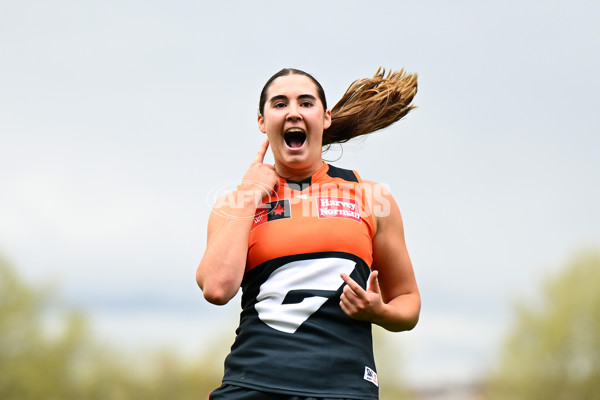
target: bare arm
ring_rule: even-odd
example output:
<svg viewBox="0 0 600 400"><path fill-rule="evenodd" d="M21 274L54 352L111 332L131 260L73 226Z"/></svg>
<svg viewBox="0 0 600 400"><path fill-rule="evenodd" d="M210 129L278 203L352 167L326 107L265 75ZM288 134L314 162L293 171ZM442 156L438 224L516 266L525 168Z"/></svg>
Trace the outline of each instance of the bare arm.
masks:
<svg viewBox="0 0 600 400"><path fill-rule="evenodd" d="M369 279L369 288L365 290L347 275L342 276L347 284L341 299L342 309L350 316L356 319L368 321L377 324L390 331L400 331L409 330L415 327L418 321L421 303L415 276L405 242L403 224L399 208L390 193L380 185L371 182L374 193L379 193L381 198L374 197L375 211L380 210L376 216L376 231L373 241L373 272Z"/></svg>
<svg viewBox="0 0 600 400"><path fill-rule="evenodd" d="M196 280L201 289L206 300L214 304L223 305L233 298L239 290L243 277L247 256L249 235L256 209L262 197L275 188L279 181L273 166L262 163L269 144L266 139L261 146L237 191L229 194L220 199L212 210L208 223L207 236L207 246L196 273Z"/></svg>

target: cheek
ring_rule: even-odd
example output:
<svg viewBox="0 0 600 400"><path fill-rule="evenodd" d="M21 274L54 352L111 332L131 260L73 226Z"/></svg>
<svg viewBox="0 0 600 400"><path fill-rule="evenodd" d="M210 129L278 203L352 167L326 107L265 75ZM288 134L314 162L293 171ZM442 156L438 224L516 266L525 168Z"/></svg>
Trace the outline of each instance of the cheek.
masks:
<svg viewBox="0 0 600 400"><path fill-rule="evenodd" d="M281 140L279 135L275 133L271 130L267 129L265 133L270 142L270 146L273 151L277 151L277 149L280 145Z"/></svg>
<svg viewBox="0 0 600 400"><path fill-rule="evenodd" d="M268 116L267 118L263 118L262 123L263 129L267 132L278 129L282 122L279 118L276 118L276 116Z"/></svg>

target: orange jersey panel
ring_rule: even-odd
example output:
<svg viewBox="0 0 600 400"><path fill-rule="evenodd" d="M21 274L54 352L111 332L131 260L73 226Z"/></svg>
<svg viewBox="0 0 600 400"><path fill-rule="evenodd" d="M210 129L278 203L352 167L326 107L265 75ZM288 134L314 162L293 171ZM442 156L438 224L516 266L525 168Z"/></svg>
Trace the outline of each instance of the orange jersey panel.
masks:
<svg viewBox="0 0 600 400"><path fill-rule="evenodd" d="M373 216L365 208L365 192L358 174L354 172L357 182L349 181L343 178L328 175L329 165L325 163L313 176L310 183L293 189L294 185L282 179L277 192L265 200L257 209L250 235L246 269L248 271L269 260L290 255L323 252L341 252L353 254L359 257L368 265L372 266L372 241L374 233Z"/></svg>

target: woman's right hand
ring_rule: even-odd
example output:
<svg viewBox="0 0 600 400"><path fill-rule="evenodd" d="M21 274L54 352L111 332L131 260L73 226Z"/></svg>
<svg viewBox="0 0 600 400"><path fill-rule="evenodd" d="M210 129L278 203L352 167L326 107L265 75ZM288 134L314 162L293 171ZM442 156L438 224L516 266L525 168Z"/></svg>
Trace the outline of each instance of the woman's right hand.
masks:
<svg viewBox="0 0 600 400"><path fill-rule="evenodd" d="M220 305L225 304L236 295L242 282L246 261L250 231L257 207L260 203L262 198L277 189L279 178L273 166L263 163L264 157L270 143L265 139L238 187L237 196L225 195L217 201L209 218L207 233L207 246L196 273L196 279L207 301Z"/></svg>
<svg viewBox="0 0 600 400"><path fill-rule="evenodd" d="M243 177L241 183L238 187L238 191L243 191L254 192L259 199L266 195L268 195L277 190L279 183L279 177L276 172L274 165L264 164L264 158L269 146L269 140L265 139L255 156L249 168Z"/></svg>

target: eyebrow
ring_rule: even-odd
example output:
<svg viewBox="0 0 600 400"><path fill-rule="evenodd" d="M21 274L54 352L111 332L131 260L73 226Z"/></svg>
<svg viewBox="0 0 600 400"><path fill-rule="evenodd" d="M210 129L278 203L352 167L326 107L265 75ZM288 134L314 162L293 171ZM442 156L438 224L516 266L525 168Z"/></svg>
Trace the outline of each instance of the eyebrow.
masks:
<svg viewBox="0 0 600 400"><path fill-rule="evenodd" d="M269 99L270 104L279 100L288 100L288 97L284 95L275 95ZM311 100L316 101L316 97L310 94L303 94L297 97L299 98L297 99L302 100L308 99Z"/></svg>

